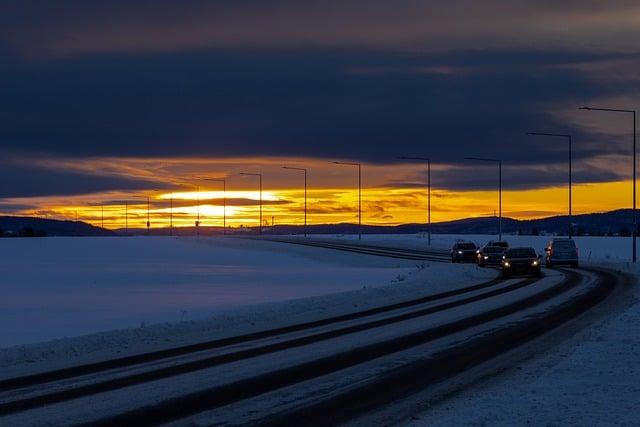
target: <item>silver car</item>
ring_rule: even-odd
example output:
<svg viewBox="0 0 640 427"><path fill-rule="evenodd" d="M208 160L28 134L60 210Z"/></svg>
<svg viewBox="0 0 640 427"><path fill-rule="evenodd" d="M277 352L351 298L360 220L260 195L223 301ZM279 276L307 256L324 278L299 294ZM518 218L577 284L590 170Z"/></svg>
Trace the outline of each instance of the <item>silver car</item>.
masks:
<svg viewBox="0 0 640 427"><path fill-rule="evenodd" d="M550 240L545 250L546 254L545 259L546 266L549 268L559 265L568 265L572 267L579 267L578 250L573 239L565 238L555 238Z"/></svg>

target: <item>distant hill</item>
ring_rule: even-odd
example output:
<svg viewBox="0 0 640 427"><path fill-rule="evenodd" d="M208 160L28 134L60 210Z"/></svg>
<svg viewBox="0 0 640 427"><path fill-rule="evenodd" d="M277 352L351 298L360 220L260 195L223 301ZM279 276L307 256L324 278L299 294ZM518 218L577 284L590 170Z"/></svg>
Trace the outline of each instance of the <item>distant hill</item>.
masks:
<svg viewBox="0 0 640 427"><path fill-rule="evenodd" d="M18 236L109 236L125 234L124 230L106 230L83 222L65 221L27 217L0 216L0 236L3 233ZM632 232L633 214L631 208L609 212L587 214L572 216L573 229L574 235L609 235L628 236ZM502 219L502 228L504 234L545 235L566 235L568 223L567 216L555 216L546 218L530 220ZM498 230L498 217L489 217L469 218L432 224L432 233L437 234L496 234ZM362 226L362 232L368 234L413 234L427 232L428 228L426 224L404 224L396 226L386 226L366 225ZM357 224L342 223L332 224L308 225L308 232L312 234L350 234L357 233L359 229ZM297 225L277 225L273 227L263 227L263 234L301 234L304 227ZM195 227L181 227L173 229L173 234L183 236L196 235ZM199 235L214 235L223 234L220 227L203 227L198 230ZM257 232L256 228L246 227L229 229L228 234L248 234ZM168 235L170 231L166 228L150 228L149 235ZM127 235L147 235L147 229L128 229Z"/></svg>
<svg viewBox="0 0 640 427"><path fill-rule="evenodd" d="M573 231L574 235L613 235L626 236L631 234L633 219L633 212L630 208L602 213L596 213L577 215L572 216ZM545 235L566 235L568 227L568 217L564 215L530 220L520 220L502 217L502 229L504 234ZM469 218L432 224L432 233L437 234L498 234L498 217L489 217ZM363 232L369 234L378 233L411 234L427 232L428 228L426 224L403 224L396 226L363 226ZM353 224L336 224L334 225L315 225L307 227L310 233L319 234L345 234L358 232L358 226ZM273 233L282 234L299 233L303 230L301 226L292 226L282 225L264 229Z"/></svg>
<svg viewBox="0 0 640 427"><path fill-rule="evenodd" d="M66 221L29 217L7 216L0 216L0 236L32 237L47 236L115 236L115 232L91 225L84 222Z"/></svg>
<svg viewBox="0 0 640 427"><path fill-rule="evenodd" d="M630 235L633 222L633 212L630 208L602 213L596 213L576 215L572 216L573 231L574 235ZM566 234L568 230L568 215L564 215L530 220L519 220L503 217L502 222L503 233L532 235L543 234ZM493 234L498 232L498 217L481 217L436 223L432 225L433 232L443 234ZM398 228L407 227L403 225Z"/></svg>

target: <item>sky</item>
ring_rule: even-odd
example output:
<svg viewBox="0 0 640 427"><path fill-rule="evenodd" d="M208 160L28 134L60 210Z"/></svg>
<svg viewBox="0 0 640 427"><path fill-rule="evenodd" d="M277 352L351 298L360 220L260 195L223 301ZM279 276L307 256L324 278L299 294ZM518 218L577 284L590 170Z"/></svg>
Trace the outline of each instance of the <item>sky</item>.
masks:
<svg viewBox="0 0 640 427"><path fill-rule="evenodd" d="M172 198L178 225L193 225L199 211L203 225L220 225L224 195L216 179L227 179L227 214L230 226L257 225L258 177L242 176L241 172L262 173L265 218L276 223L301 223L303 206L302 172L281 169L283 165L309 168L308 206L310 223L357 221L357 169L330 163L336 160L363 163L363 221L374 225L426 221L426 165L397 160L401 155L432 158L432 220L437 221L494 214L497 209L497 166L463 159L469 156L503 159L504 215L522 219L562 214L567 210L567 140L527 136L528 130L573 135L574 213L585 213L631 206L632 115L577 110L585 105L639 110L640 50L640 4L633 1L348 1L55 1L5 0L0 9L0 213L89 221L110 228L123 227L125 203L133 226L146 223L147 197L153 226L164 226Z"/></svg>

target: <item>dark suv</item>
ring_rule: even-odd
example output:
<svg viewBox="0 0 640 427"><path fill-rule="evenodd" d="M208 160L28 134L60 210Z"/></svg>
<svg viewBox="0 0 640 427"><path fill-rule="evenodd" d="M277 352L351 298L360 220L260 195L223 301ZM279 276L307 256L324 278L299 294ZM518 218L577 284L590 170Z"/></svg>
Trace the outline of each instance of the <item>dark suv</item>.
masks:
<svg viewBox="0 0 640 427"><path fill-rule="evenodd" d="M521 247L508 249L505 253L502 262L502 270L504 279L516 275L531 275L539 277L541 274L540 258L532 247Z"/></svg>
<svg viewBox="0 0 640 427"><path fill-rule="evenodd" d="M458 242L453 245L451 252L451 259L453 263L458 262L475 262L477 253L477 247L475 243L471 242Z"/></svg>
<svg viewBox="0 0 640 427"><path fill-rule="evenodd" d="M566 238L555 238L550 240L545 250L546 254L545 258L546 266L550 268L557 265L568 265L572 267L579 267L578 255L578 251L576 246L574 240Z"/></svg>
<svg viewBox="0 0 640 427"><path fill-rule="evenodd" d="M491 246L487 245L479 250L477 254L477 262L479 266L488 266L492 265L497 266L501 265L502 258L506 250L507 249L500 246Z"/></svg>

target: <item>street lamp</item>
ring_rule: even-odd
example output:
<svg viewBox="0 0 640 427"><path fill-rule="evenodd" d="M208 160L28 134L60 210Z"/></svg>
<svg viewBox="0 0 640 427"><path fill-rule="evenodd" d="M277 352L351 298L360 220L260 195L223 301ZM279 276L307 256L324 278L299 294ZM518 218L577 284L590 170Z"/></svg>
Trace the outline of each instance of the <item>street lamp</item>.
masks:
<svg viewBox="0 0 640 427"><path fill-rule="evenodd" d="M173 192L171 192L170 195L170 227L169 233L171 237L173 234Z"/></svg>
<svg viewBox="0 0 640 427"><path fill-rule="evenodd" d="M571 240L572 236L572 136L568 134L541 133L539 132L528 132L527 135L536 136L556 137L565 138L568 140L569 155L568 160L568 195L569 199L568 204L568 236Z"/></svg>
<svg viewBox="0 0 640 427"><path fill-rule="evenodd" d="M200 187L198 186L196 187L197 193L197 218L195 224L196 233L196 237L199 237L200 216Z"/></svg>
<svg viewBox="0 0 640 427"><path fill-rule="evenodd" d="M409 157L403 156L398 158L404 160L427 161L427 186L428 190L427 205L428 215L427 213L428 225L428 245L431 246L431 162L430 158L416 157Z"/></svg>
<svg viewBox="0 0 640 427"><path fill-rule="evenodd" d="M361 190L362 186L361 183L361 164L352 162L345 162L333 161L332 164L342 165L357 166L358 170L358 218L359 240L361 240L362 234L362 220L361 222L362 217Z"/></svg>
<svg viewBox="0 0 640 427"><path fill-rule="evenodd" d="M291 167L283 166L282 168L284 169L300 171L304 172L304 237L307 237L307 174L308 170L305 168Z"/></svg>
<svg viewBox="0 0 640 427"><path fill-rule="evenodd" d="M220 178L209 178L205 179L205 180L217 182L222 182L223 184L223 235L226 235L226 179Z"/></svg>
<svg viewBox="0 0 640 427"><path fill-rule="evenodd" d="M150 199L148 195L147 198L147 224L146 222L147 230L147 235L149 235L150 231Z"/></svg>
<svg viewBox="0 0 640 427"><path fill-rule="evenodd" d="M498 163L498 181L499 203L499 240L502 240L502 160L500 159L483 158L471 157L465 157L466 160L470 160Z"/></svg>
<svg viewBox="0 0 640 427"><path fill-rule="evenodd" d="M240 173L240 175L247 176L257 176L259 179L259 230L259 235L262 235L262 174L260 173Z"/></svg>
<svg viewBox="0 0 640 427"><path fill-rule="evenodd" d="M586 107L580 107L581 110L596 111L627 113L631 113L633 116L633 221L632 244L632 260L635 264L637 260L636 238L637 232L637 221L636 198L636 111L637 110L604 108L599 108L584 106Z"/></svg>

